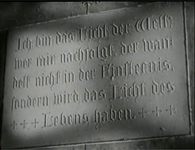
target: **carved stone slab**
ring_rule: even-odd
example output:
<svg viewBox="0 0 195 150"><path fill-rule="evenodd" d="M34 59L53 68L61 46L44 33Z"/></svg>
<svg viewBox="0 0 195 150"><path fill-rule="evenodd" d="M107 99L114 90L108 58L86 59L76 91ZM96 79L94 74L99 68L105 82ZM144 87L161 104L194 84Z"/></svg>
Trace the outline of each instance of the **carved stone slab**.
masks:
<svg viewBox="0 0 195 150"><path fill-rule="evenodd" d="M11 30L8 37L5 82L5 87L3 111L2 140L2 146L5 148L14 148L68 144L105 141L129 139L136 139L171 136L178 135L184 135L189 133L189 124L187 80L186 49L185 50L183 8L182 3L157 3L133 8L126 8L93 14L28 26Z"/></svg>

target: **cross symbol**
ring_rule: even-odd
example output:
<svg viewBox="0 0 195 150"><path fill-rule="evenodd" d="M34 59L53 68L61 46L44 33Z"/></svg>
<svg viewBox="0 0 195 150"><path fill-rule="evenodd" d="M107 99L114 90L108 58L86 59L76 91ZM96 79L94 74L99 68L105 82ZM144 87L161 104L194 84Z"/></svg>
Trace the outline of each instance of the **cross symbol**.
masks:
<svg viewBox="0 0 195 150"><path fill-rule="evenodd" d="M17 124L14 120L13 123L11 125L13 128L14 131L15 129L17 125Z"/></svg>
<svg viewBox="0 0 195 150"><path fill-rule="evenodd" d="M160 107L156 107L154 111L151 112L156 114L156 116L159 116L159 113L163 111L158 108Z"/></svg>
<svg viewBox="0 0 195 150"><path fill-rule="evenodd" d="M144 116L145 113L150 113L148 111L144 111L144 109L143 107L141 112L139 112L137 113L142 115L142 118L145 118L145 114Z"/></svg>
<svg viewBox="0 0 195 150"><path fill-rule="evenodd" d="M176 108L174 108L171 104L169 109L166 109L166 111L170 111L170 115L174 115L172 114L176 113Z"/></svg>
<svg viewBox="0 0 195 150"><path fill-rule="evenodd" d="M23 126L23 130L25 128L28 123L24 120L23 123L20 124Z"/></svg>
<svg viewBox="0 0 195 150"><path fill-rule="evenodd" d="M36 128L36 125L39 123L36 119L35 117L34 123L33 121L31 124L34 124L34 128Z"/></svg>
<svg viewBox="0 0 195 150"><path fill-rule="evenodd" d="M96 4L100 2L95 1L97 2L93 1L95 2L91 1L86 1L81 3L86 7L86 14L89 14L89 6L93 4L94 2Z"/></svg>

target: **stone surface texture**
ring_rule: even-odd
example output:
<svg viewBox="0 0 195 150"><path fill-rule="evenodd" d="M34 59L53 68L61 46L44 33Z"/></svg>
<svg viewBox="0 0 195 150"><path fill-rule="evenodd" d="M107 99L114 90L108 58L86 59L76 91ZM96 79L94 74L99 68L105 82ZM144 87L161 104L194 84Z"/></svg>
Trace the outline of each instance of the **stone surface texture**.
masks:
<svg viewBox="0 0 195 150"><path fill-rule="evenodd" d="M0 5L0 55L0 122L0 128L2 125L3 95L4 91L5 67L5 63L7 44L7 39L8 31L13 28L37 23L41 23L58 19L75 17L76 16L80 16L92 13L100 12L109 10L118 9L126 7L131 8L143 6L148 4L150 2L98 2L89 4L85 2L30 2L1 2ZM80 145L63 145L47 147L39 147L35 148L31 147L27 148L28 149L36 150L47 149L55 149L59 150L63 149L70 150L118 150L141 149L194 149L194 33L194 2L183 2L184 7L184 11L186 30L186 35L185 39L187 40L187 53L189 69L189 79L190 83L189 87L190 91L189 95L190 99L191 131L191 135L185 136L179 137L181 136L166 138L157 138L148 140L138 141L125 140L108 142L96 143L84 143Z"/></svg>

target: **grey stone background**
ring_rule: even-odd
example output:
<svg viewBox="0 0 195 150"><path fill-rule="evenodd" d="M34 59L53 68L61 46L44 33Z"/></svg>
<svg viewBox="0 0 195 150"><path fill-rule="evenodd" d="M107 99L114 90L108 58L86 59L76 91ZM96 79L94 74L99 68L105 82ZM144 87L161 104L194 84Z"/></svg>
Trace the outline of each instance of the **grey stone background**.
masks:
<svg viewBox="0 0 195 150"><path fill-rule="evenodd" d="M0 2L0 127L1 129L2 120L3 98L5 62L6 53L7 33L10 29L15 27L54 20L63 18L67 18L75 16L83 15L87 13L93 13L97 12L104 11L126 7L138 7L142 5L146 5L150 2L102 2L101 1L97 2L90 3L88 8L85 6L86 2ZM141 149L194 149L194 119L192 121L192 135L186 136L182 136L148 140L136 141L119 141L113 142L95 143L75 145L60 146L40 148L29 148L34 150L39 149L55 149L59 150L63 149L70 150L118 150ZM187 37L188 44L187 44L190 75L190 96L192 108L191 113L194 118L194 2L183 2L185 7L184 8L185 15L186 17Z"/></svg>

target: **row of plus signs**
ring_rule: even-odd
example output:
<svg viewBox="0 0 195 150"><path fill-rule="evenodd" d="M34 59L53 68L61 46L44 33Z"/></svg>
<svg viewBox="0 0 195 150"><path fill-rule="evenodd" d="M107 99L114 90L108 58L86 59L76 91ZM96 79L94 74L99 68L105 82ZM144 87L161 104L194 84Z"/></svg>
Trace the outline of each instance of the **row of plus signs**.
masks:
<svg viewBox="0 0 195 150"><path fill-rule="evenodd" d="M171 115L174 115L172 114L176 113L176 108L173 107L173 105L170 105L168 109L164 110L167 112ZM155 107L155 109L156 110L150 111L156 115L154 116L158 116L157 117L161 115L159 114L164 112L158 107ZM148 114L151 112L147 110L146 111L143 107L140 113L139 111L138 114L142 115L142 118L145 118L145 114L149 113Z"/></svg>
<svg viewBox="0 0 195 150"><path fill-rule="evenodd" d="M14 120L12 124L11 123L11 127L12 127L14 131L18 125L22 126L22 127L24 130L29 123L28 122L25 121L27 120L23 120L23 122L18 124L17 124L15 120ZM38 127L37 126L38 123L39 125L39 123L36 118L35 118L33 122L30 123L34 128Z"/></svg>

